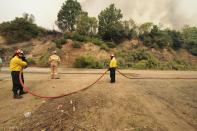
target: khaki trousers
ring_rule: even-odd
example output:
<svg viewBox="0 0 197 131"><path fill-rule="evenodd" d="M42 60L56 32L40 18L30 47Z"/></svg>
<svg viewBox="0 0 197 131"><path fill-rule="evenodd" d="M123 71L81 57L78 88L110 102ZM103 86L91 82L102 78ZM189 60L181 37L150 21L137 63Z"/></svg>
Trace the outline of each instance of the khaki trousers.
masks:
<svg viewBox="0 0 197 131"><path fill-rule="evenodd" d="M51 63L51 79L55 79L59 78L58 75L58 63L53 63L55 62Z"/></svg>

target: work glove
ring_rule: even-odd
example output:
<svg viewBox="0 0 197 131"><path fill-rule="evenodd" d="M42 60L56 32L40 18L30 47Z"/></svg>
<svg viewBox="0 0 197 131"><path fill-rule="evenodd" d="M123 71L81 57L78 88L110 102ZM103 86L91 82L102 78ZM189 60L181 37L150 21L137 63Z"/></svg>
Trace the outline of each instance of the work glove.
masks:
<svg viewBox="0 0 197 131"><path fill-rule="evenodd" d="M22 56L21 59L28 64L28 62L25 56ZM24 66L24 70L25 69L29 66Z"/></svg>

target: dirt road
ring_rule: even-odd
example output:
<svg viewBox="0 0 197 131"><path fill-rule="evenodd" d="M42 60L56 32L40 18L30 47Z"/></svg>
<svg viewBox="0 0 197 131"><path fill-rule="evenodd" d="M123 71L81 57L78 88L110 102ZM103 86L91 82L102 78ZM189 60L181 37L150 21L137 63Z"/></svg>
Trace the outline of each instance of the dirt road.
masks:
<svg viewBox="0 0 197 131"><path fill-rule="evenodd" d="M0 78L4 78L0 83L0 130L25 130L41 130L46 131L57 130L76 131L80 130L89 131L131 131L135 130L146 131L193 131L197 130L197 79L187 79L183 80L169 79L150 79L128 79L120 75L117 75L117 82L114 84L110 84L108 74L103 77L97 84L87 90L58 99L48 100L37 98L28 94L24 95L24 98L19 100L12 100L10 75L6 72L0 73ZM29 69L25 74L25 82L30 88L30 90L41 95L53 96L72 92L81 89L95 81L100 75L99 73L104 72L104 70L64 70L63 74L60 75L61 78L57 80L50 80L46 68L42 73L42 69ZM153 77L157 78L160 77L165 78L169 77L178 78L182 77L186 78L193 77L197 78L197 72L193 71L143 71L123 70L124 73L129 73L130 77ZM24 117L24 113L28 112L32 112L29 117Z"/></svg>

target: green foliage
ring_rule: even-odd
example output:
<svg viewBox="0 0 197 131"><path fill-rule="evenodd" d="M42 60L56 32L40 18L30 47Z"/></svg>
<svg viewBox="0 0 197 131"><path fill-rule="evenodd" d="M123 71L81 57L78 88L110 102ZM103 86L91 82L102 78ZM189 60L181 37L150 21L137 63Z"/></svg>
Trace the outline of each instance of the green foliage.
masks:
<svg viewBox="0 0 197 131"><path fill-rule="evenodd" d="M102 40L98 38L94 37L90 37L78 34L79 33L65 33L64 35L64 39L70 39L81 42L90 42L96 45L100 46L100 48L104 50L109 51L109 47L111 48L115 47L115 44L112 42L108 42L106 43Z"/></svg>
<svg viewBox="0 0 197 131"><path fill-rule="evenodd" d="M120 21L122 17L121 11L120 9L116 9L114 4L111 4L111 5L102 11L101 12L98 17L99 19L99 23L98 32L101 37L105 40L111 41L112 40L116 41L120 40L121 36L122 36L123 28L123 27Z"/></svg>
<svg viewBox="0 0 197 131"><path fill-rule="evenodd" d="M95 17L88 17L88 13L86 12L85 12L81 13L81 14L78 18L77 23L76 27L77 25L76 31L81 35L94 36L96 33L96 29L98 25L97 26L97 21Z"/></svg>
<svg viewBox="0 0 197 131"><path fill-rule="evenodd" d="M115 48L116 46L117 45L113 42L106 42L106 45L110 48Z"/></svg>
<svg viewBox="0 0 197 131"><path fill-rule="evenodd" d="M147 67L149 69L158 69L160 65L159 61L156 57L152 56L147 60L146 68Z"/></svg>
<svg viewBox="0 0 197 131"><path fill-rule="evenodd" d="M165 69L176 70L185 70L190 69L190 65L184 61L182 60L175 59L164 63L163 65L162 63L161 69Z"/></svg>
<svg viewBox="0 0 197 131"><path fill-rule="evenodd" d="M167 31L160 30L158 26L154 25L151 30L149 34L147 31L143 34L142 33L139 37L144 43L147 47L156 48L163 48L169 46L172 41L172 40Z"/></svg>
<svg viewBox="0 0 197 131"><path fill-rule="evenodd" d="M72 45L73 48L81 48L81 43L77 41L74 41L74 43Z"/></svg>
<svg viewBox="0 0 197 131"><path fill-rule="evenodd" d="M77 58L74 63L74 67L79 68L95 68L96 69L103 68L104 64L103 64L100 62L96 60L97 59L91 56L82 56L78 58Z"/></svg>
<svg viewBox="0 0 197 131"><path fill-rule="evenodd" d="M131 53L130 54L128 58L130 60L134 62L136 62L136 64L134 64L134 68L138 67L139 66L140 68L144 66L146 66L143 68L147 69L145 68L149 69L158 68L159 64L159 62L157 58L155 57L149 52L143 49L141 49L136 51L135 51Z"/></svg>
<svg viewBox="0 0 197 131"><path fill-rule="evenodd" d="M38 65L41 66L45 66L45 67L49 65L48 61L51 54L50 51L48 51L42 55L37 62Z"/></svg>
<svg viewBox="0 0 197 131"><path fill-rule="evenodd" d="M104 44L104 41L100 39L95 37L92 37L88 39L88 41L94 43L95 45L102 46L100 45Z"/></svg>
<svg viewBox="0 0 197 131"><path fill-rule="evenodd" d="M87 37L83 35L81 35L77 33L73 33L73 34L72 38L77 41L83 42L87 41Z"/></svg>
<svg viewBox="0 0 197 131"><path fill-rule="evenodd" d="M190 49L191 54L194 54L192 55L197 56L197 47L193 47L195 48Z"/></svg>
<svg viewBox="0 0 197 131"><path fill-rule="evenodd" d="M28 19L22 18L20 18L16 17L13 21L8 22L4 22L0 24L0 35L4 36L8 41L10 43L22 42L23 41L30 40L32 38L36 37L42 33L42 29L37 26L38 25L31 23L33 22Z"/></svg>
<svg viewBox="0 0 197 131"><path fill-rule="evenodd" d="M142 60L138 62L134 64L133 63L133 68L140 69L147 69L147 61L146 60Z"/></svg>
<svg viewBox="0 0 197 131"><path fill-rule="evenodd" d="M131 52L127 52L129 53L121 51L120 51L116 53L116 55L118 58L118 60L122 60L120 62L120 66L123 67L130 67L140 69L155 69L159 68L160 63L159 63L158 59L149 52L144 49L138 49L138 50Z"/></svg>
<svg viewBox="0 0 197 131"><path fill-rule="evenodd" d="M28 65L35 65L36 63L36 61L32 58L27 58Z"/></svg>
<svg viewBox="0 0 197 131"><path fill-rule="evenodd" d="M81 12L81 16L80 14L77 21L77 26L76 31L81 35L88 35L90 28L89 20L88 13L87 12L83 12L82 14Z"/></svg>
<svg viewBox="0 0 197 131"><path fill-rule="evenodd" d="M181 70L196 69L196 66L192 65L187 62L183 61L185 60L176 59L168 61L159 61L152 53L147 50L143 49L139 49L132 52L119 51L115 54L119 63L119 67L122 68L126 68L143 69L154 69L171 70Z"/></svg>
<svg viewBox="0 0 197 131"><path fill-rule="evenodd" d="M109 50L108 46L104 43L100 46L100 50L101 49L108 51L109 51Z"/></svg>
<svg viewBox="0 0 197 131"><path fill-rule="evenodd" d="M133 22L135 21L131 19L127 21L126 20L122 22L123 28L123 38L125 38L131 40L132 38L136 38L137 36L137 26L135 22Z"/></svg>
<svg viewBox="0 0 197 131"><path fill-rule="evenodd" d="M65 33L64 35L64 39L71 39L77 41L83 42L87 42L88 38L87 36L81 35L75 32L71 33Z"/></svg>
<svg viewBox="0 0 197 131"><path fill-rule="evenodd" d="M150 33L151 30L153 26L153 23L149 22L145 22L147 23L142 23L144 24L140 25L139 29L139 33L142 34L146 33Z"/></svg>
<svg viewBox="0 0 197 131"><path fill-rule="evenodd" d="M181 48L183 44L184 40L183 42L183 38L180 32L173 30L167 30L168 33L171 38L172 41L170 46L174 49L176 50Z"/></svg>
<svg viewBox="0 0 197 131"><path fill-rule="evenodd" d="M63 46L66 42L66 39L62 38L54 40L54 44L55 43L57 48L61 49L62 48L62 44Z"/></svg>
<svg viewBox="0 0 197 131"><path fill-rule="evenodd" d="M107 51L109 51L109 48L115 48L116 46L117 45L113 42L105 42L102 40L98 38L94 37L89 37L87 40L87 41L92 43L96 45L101 47L101 49L103 49Z"/></svg>
<svg viewBox="0 0 197 131"><path fill-rule="evenodd" d="M184 40L184 45L187 50L188 48L188 51L192 53L194 55L196 55L197 41L197 28L195 27L191 27L187 26L185 27L184 28L182 33Z"/></svg>
<svg viewBox="0 0 197 131"><path fill-rule="evenodd" d="M159 48L163 48L168 46L171 42L171 38L168 34L168 32L161 30L160 30L158 26L154 25L152 30L151 31L150 35L152 36L152 43L154 43L153 47L154 45L157 49L157 46Z"/></svg>
<svg viewBox="0 0 197 131"><path fill-rule="evenodd" d="M184 38L186 41L187 42L189 40L196 40L197 38L197 27L195 27L185 26L183 29L182 33Z"/></svg>
<svg viewBox="0 0 197 131"><path fill-rule="evenodd" d="M98 22L96 18L94 17L89 17L89 26L90 24L89 36L95 36L97 34Z"/></svg>
<svg viewBox="0 0 197 131"><path fill-rule="evenodd" d="M82 10L81 7L80 3L75 0L67 0L63 5L60 10L57 17L59 18L57 19L56 24L58 25L59 29L63 31L63 32L68 31L73 31L75 30L75 26L76 24L77 18L80 14Z"/></svg>
<svg viewBox="0 0 197 131"><path fill-rule="evenodd" d="M24 19L29 22L32 23L35 21L35 18L33 14L24 13L23 16Z"/></svg>

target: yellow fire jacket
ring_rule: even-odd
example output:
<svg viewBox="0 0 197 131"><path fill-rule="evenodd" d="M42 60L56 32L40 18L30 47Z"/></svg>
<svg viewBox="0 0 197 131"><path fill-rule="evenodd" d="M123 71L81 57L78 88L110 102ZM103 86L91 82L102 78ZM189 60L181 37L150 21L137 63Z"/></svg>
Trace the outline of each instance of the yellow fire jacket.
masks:
<svg viewBox="0 0 197 131"><path fill-rule="evenodd" d="M22 62L22 58L21 60L18 56L16 56L12 58L10 62L10 71L18 71L22 70L23 67L27 65L27 63L23 61Z"/></svg>
<svg viewBox="0 0 197 131"><path fill-rule="evenodd" d="M109 68L116 68L117 66L117 62L115 58L113 58L110 62Z"/></svg>

